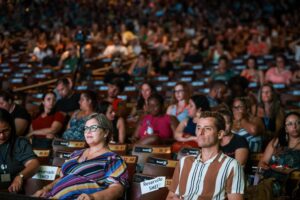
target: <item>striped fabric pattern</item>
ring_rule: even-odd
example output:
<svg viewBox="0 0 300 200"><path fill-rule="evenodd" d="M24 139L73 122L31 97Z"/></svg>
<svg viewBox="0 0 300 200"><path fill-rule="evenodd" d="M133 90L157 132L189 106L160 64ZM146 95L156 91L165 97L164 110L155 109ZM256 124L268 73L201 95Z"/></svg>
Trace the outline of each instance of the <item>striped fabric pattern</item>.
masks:
<svg viewBox="0 0 300 200"><path fill-rule="evenodd" d="M101 191L107 188L114 183L119 183L126 187L128 178L127 167L125 163L120 156L113 152L108 152L90 160L79 163L78 159L82 154L85 151L83 150L73 152L70 160L66 161L62 167L63 178L57 182L50 192L47 195L48 198L61 199L76 199L80 194L84 193L91 194L96 192Z"/></svg>
<svg viewBox="0 0 300 200"><path fill-rule="evenodd" d="M236 134L241 136L245 138L247 141L249 145L249 148L250 152L258 153L262 151L262 145L263 143L262 136L254 136L250 134L244 129L241 129L234 134Z"/></svg>
<svg viewBox="0 0 300 200"><path fill-rule="evenodd" d="M226 199L226 195L235 193L238 194L243 194L245 185L244 184L244 173L242 168L235 159L231 158L220 152L219 154L204 163L201 161L199 155L196 159L194 156L187 156L181 159L175 170L172 183L169 189L176 194L182 198L186 200L193 200L208 199L221 200Z"/></svg>

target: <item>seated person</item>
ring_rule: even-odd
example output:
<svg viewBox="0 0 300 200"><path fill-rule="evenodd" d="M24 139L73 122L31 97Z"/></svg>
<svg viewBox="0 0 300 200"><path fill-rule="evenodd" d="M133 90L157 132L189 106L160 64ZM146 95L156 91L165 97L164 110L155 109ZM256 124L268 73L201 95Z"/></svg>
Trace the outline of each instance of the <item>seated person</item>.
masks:
<svg viewBox="0 0 300 200"><path fill-rule="evenodd" d="M102 101L99 106L98 114L99 113L100 113L104 114L107 118L109 120L112 122L113 130L111 137L112 135L110 142L115 143L124 143L126 134L125 122L124 118L116 116L116 114L112 107L111 103L110 103L106 101Z"/></svg>
<svg viewBox="0 0 300 200"><path fill-rule="evenodd" d="M246 67L248 67L242 71L240 75L241 76L246 78L249 82L253 82L258 83L258 84L263 85L264 81L264 75L262 70L257 69L257 62L255 57L251 56L247 59L246 63Z"/></svg>
<svg viewBox="0 0 300 200"><path fill-rule="evenodd" d="M110 121L102 114L94 113L88 117L82 133L89 148L76 151L72 154L70 159L64 163L61 169L61 177L46 186L42 189L37 191L33 196L40 197L58 199L117 199L121 197L127 184L128 174L126 165L122 158L115 153L110 151L107 146L112 134L112 126Z"/></svg>
<svg viewBox="0 0 300 200"><path fill-rule="evenodd" d="M233 122L233 115L231 111L227 110L219 110L218 112L224 117L225 121L226 128L225 129L224 135L220 142L220 148L224 154L225 154L230 157L234 158L239 162L241 166L245 167L246 164L248 159L249 151L248 143L245 138L236 134L233 134L231 130Z"/></svg>
<svg viewBox="0 0 300 200"><path fill-rule="evenodd" d="M36 156L32 150L31 146L28 140L17 136L16 131L15 125L12 117L7 110L0 108L0 154L1 152L0 167L1 165L0 172L1 176L0 183L0 191L19 192L22 190L24 180L29 178L33 176L37 171L39 167L39 163Z"/></svg>
<svg viewBox="0 0 300 200"><path fill-rule="evenodd" d="M64 117L63 113L54 111L54 107L56 102L56 94L53 92L47 92L49 93L45 93L43 97L43 101L40 106L40 113L37 118L33 119L30 129L30 133L26 136L28 137L35 136L39 136L44 137L50 139L52 139L62 130L64 121Z"/></svg>
<svg viewBox="0 0 300 200"><path fill-rule="evenodd" d="M82 134L84 127L84 125L88 116L96 112L97 110L98 97L96 93L92 91L84 91L80 96L79 105L80 103L80 109L74 112L74 113L71 118L67 127L67 130L63 133L62 137L63 139L72 140L84 140L84 135Z"/></svg>
<svg viewBox="0 0 300 200"><path fill-rule="evenodd" d="M197 143L195 142L196 138L196 127L197 121L201 113L201 112L210 110L209 103L206 97L202 95L194 95L189 99L188 110L188 118L180 122L180 123L176 129L175 134L175 139L177 142L172 145L172 152L177 152L183 147L198 147Z"/></svg>
<svg viewBox="0 0 300 200"><path fill-rule="evenodd" d="M151 72L153 76L157 75L173 77L174 75L174 67L172 63L171 61L170 63L169 53L165 51L166 52L162 52L158 59L159 60L154 61L153 66L153 70L155 70Z"/></svg>
<svg viewBox="0 0 300 200"><path fill-rule="evenodd" d="M214 81L219 80L227 82L228 81L233 77L235 76L235 72L230 69L229 66L228 59L225 57L220 57L218 64L218 66L216 70L214 70L214 71L210 77L209 81Z"/></svg>
<svg viewBox="0 0 300 200"><path fill-rule="evenodd" d="M12 94L9 93L5 91L0 91L0 108L2 108L8 111L11 115L13 117L16 129L16 133L18 136L22 136L28 133L31 117L27 110L19 105L14 103L13 97Z"/></svg>
<svg viewBox="0 0 300 200"><path fill-rule="evenodd" d="M190 85L184 82L179 82L175 85L173 93L173 104L171 104L168 108L166 113L170 115L175 116L179 122L180 122L187 118L188 116L188 108L187 110L189 99L190 99L191 91Z"/></svg>
<svg viewBox="0 0 300 200"><path fill-rule="evenodd" d="M128 71L128 74L133 76L135 77L148 76L146 75L150 74L151 66L151 61L147 58L147 54L145 53L141 53L132 63Z"/></svg>
<svg viewBox="0 0 300 200"><path fill-rule="evenodd" d="M279 168L285 168L283 167L298 169L300 168L300 114L295 112L291 112L285 116L284 123L282 130L277 137L273 138L269 143L267 147L264 152L263 156L259 162L258 167L266 170L264 173L264 177L274 177L278 181L280 181L276 174L272 169ZM278 186L281 188L279 183ZM281 192L277 190L279 193Z"/></svg>
<svg viewBox="0 0 300 200"><path fill-rule="evenodd" d="M251 114L250 101L247 97L238 97L234 99L232 107L234 119L233 123L233 127L232 129L234 133L243 137L248 141L249 147L250 152L261 152L263 143L262 137L264 134L264 126L262 121L260 118L256 117Z"/></svg>
<svg viewBox="0 0 300 200"><path fill-rule="evenodd" d="M244 174L240 165L236 160L227 156L220 151L219 146L225 130L225 121L221 114L214 112L209 112L207 111L202 113L197 123L196 133L198 146L202 149L198 156L186 156L180 159L173 174L172 182L169 188L169 193L166 199L168 200L191 199L217 199L240 200L244 199L244 191L245 187Z"/></svg>
<svg viewBox="0 0 300 200"><path fill-rule="evenodd" d="M150 113L142 117L139 122L134 134L133 141L139 139L138 144L155 144L163 142L168 140L172 140L174 137L174 133L178 123L177 119L174 116L166 115L163 109L164 105L164 100L162 96L158 94L154 94L149 97L148 102L148 112Z"/></svg>

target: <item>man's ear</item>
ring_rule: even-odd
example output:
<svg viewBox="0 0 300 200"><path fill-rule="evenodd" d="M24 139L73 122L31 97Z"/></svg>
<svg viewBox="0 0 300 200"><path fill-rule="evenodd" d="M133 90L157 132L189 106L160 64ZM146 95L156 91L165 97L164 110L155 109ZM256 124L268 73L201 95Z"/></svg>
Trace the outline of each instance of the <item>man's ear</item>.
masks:
<svg viewBox="0 0 300 200"><path fill-rule="evenodd" d="M225 133L225 131L224 130L220 130L219 132L218 130L218 138L220 141L223 137Z"/></svg>

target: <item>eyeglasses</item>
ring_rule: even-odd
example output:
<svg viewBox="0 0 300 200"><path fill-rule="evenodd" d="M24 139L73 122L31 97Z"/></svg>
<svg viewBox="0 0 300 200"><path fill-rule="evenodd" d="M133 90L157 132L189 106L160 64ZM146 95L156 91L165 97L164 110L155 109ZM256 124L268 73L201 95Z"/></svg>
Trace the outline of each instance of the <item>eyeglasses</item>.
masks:
<svg viewBox="0 0 300 200"><path fill-rule="evenodd" d="M9 130L11 129L8 128L0 130L0 135L2 133L3 134L7 134L11 131Z"/></svg>
<svg viewBox="0 0 300 200"><path fill-rule="evenodd" d="M183 93L185 91L183 90L175 90L172 92L177 93Z"/></svg>
<svg viewBox="0 0 300 200"><path fill-rule="evenodd" d="M296 126L300 126L300 120L293 122L287 122L285 125L288 127Z"/></svg>
<svg viewBox="0 0 300 200"><path fill-rule="evenodd" d="M86 133L90 131L90 132L94 132L98 129L101 129L102 127L98 125L94 125L90 126L85 126L84 129L85 134Z"/></svg>

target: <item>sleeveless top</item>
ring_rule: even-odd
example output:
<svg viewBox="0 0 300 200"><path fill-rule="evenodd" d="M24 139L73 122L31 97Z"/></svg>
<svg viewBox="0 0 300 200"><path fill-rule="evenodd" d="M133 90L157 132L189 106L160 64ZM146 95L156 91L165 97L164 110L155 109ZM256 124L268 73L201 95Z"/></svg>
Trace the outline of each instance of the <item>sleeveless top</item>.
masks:
<svg viewBox="0 0 300 200"><path fill-rule="evenodd" d="M183 131L184 134L188 134L193 136L197 135L195 134L196 128L196 123L193 122L193 118L189 117L187 123L187 124Z"/></svg>
<svg viewBox="0 0 300 200"><path fill-rule="evenodd" d="M170 114L176 117L178 120L180 122L188 117L188 111L186 107L182 112L178 113L177 112L177 106L172 106L171 111L171 113Z"/></svg>
<svg viewBox="0 0 300 200"><path fill-rule="evenodd" d="M245 138L247 141L249 145L249 148L250 152L254 152L257 153L262 151L262 149L263 141L262 136L254 136L249 133L244 129L243 128L235 132L235 134L239 135Z"/></svg>
<svg viewBox="0 0 300 200"><path fill-rule="evenodd" d="M78 118L77 116L79 112L78 110L75 114L75 115L70 121L70 128L65 131L62 136L63 139L72 140L85 140L84 133L84 128L87 117Z"/></svg>

